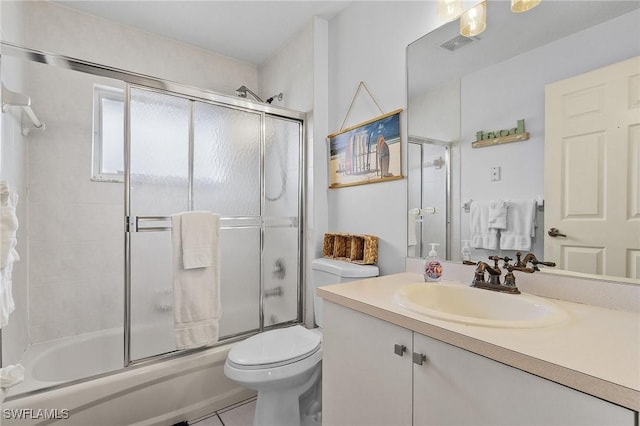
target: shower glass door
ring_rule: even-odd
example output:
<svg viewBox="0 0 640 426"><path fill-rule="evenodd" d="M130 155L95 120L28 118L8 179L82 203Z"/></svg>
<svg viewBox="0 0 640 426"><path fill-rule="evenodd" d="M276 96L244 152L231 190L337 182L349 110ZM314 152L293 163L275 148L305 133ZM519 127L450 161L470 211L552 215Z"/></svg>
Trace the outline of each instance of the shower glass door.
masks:
<svg viewBox="0 0 640 426"><path fill-rule="evenodd" d="M259 330L263 327L261 296L265 290L273 291L277 314L269 313L270 324L294 321L299 318L297 301L299 277L298 246L300 122L270 117L263 113L195 100L133 87L130 92L130 179L130 286L131 292L130 361L176 351L173 320L172 250L170 216L185 211L208 211L220 215L220 292L222 311L220 322L220 339ZM264 285L263 263L271 270L281 264L275 284Z"/></svg>
<svg viewBox="0 0 640 426"><path fill-rule="evenodd" d="M264 197L264 255L263 260L264 306L264 325L269 326L298 320L299 302L301 295L299 291L300 231L299 216L300 162L301 122L277 117L266 116L265 121L265 174Z"/></svg>
<svg viewBox="0 0 640 426"><path fill-rule="evenodd" d="M189 145L190 101L183 98L131 87L130 96L130 186L130 222L132 230L130 234L131 318L130 323L130 349L131 359L138 359L176 350L176 345L173 333L173 312L172 257L170 223L167 219L170 215L189 209Z"/></svg>
<svg viewBox="0 0 640 426"><path fill-rule="evenodd" d="M447 234L447 230L449 222L448 210L449 200L449 184L450 146L445 143L436 143L412 137L408 144L408 172L413 178L409 180L415 184L408 186L408 204L409 208L408 223L408 253L412 256L425 258L430 250L430 243L438 244L437 251L443 257L449 253Z"/></svg>
<svg viewBox="0 0 640 426"><path fill-rule="evenodd" d="M220 320L220 338L260 329L260 304L261 226L260 222L261 204L261 114L202 102L194 102L193 209L215 212L221 216L220 244L221 265L220 294L222 305L222 316Z"/></svg>

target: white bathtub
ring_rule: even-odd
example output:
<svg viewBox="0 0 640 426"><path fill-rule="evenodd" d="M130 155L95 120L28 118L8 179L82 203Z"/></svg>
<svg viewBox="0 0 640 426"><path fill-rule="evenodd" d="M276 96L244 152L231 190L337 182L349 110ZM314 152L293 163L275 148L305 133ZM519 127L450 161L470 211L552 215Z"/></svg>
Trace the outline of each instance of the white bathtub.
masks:
<svg viewBox="0 0 640 426"><path fill-rule="evenodd" d="M68 409L69 418L57 420L60 424L85 426L148 425L170 425L183 420L192 420L219 409L253 396L254 392L240 387L226 378L223 372L224 363L231 344L141 366L132 367L106 376L53 390L22 396L16 393L47 387L110 370L122 368L122 334L114 331L108 331L54 341L32 347L25 357L25 383L11 389L8 400L2 406L2 426L52 424L39 409L48 409L47 415L56 414L63 418ZM19 420L13 419L17 414L35 418Z"/></svg>

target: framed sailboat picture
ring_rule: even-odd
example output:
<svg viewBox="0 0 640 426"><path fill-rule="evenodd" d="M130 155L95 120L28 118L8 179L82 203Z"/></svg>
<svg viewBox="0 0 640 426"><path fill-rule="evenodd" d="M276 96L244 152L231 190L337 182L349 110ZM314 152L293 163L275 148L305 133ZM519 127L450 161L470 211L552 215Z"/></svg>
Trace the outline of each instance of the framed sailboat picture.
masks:
<svg viewBox="0 0 640 426"><path fill-rule="evenodd" d="M329 165L329 188L335 188L402 179L401 168L400 116L402 110L400 109L348 128L328 136L330 152Z"/></svg>

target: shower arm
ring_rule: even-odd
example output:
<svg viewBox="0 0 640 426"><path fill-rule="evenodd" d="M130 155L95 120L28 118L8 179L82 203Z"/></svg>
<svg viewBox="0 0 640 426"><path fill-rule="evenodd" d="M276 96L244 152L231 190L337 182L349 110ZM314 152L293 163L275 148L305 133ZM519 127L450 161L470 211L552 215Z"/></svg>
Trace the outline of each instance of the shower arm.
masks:
<svg viewBox="0 0 640 426"><path fill-rule="evenodd" d="M246 98L248 93L258 101L262 103L264 103L264 101L255 93L247 87L243 85L244 86L242 86L236 90L236 94L241 97Z"/></svg>

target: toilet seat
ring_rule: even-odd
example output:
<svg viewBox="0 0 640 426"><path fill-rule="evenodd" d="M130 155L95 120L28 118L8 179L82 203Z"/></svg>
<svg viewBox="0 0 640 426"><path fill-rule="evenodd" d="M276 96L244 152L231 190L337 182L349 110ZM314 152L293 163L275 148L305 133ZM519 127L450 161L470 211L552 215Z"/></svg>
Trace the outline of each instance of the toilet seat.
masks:
<svg viewBox="0 0 640 426"><path fill-rule="evenodd" d="M321 339L319 333L314 333L299 325L292 327L267 331L251 337L235 345L228 354L228 363L232 366L239 369L265 369L288 365L309 357L321 350Z"/></svg>

